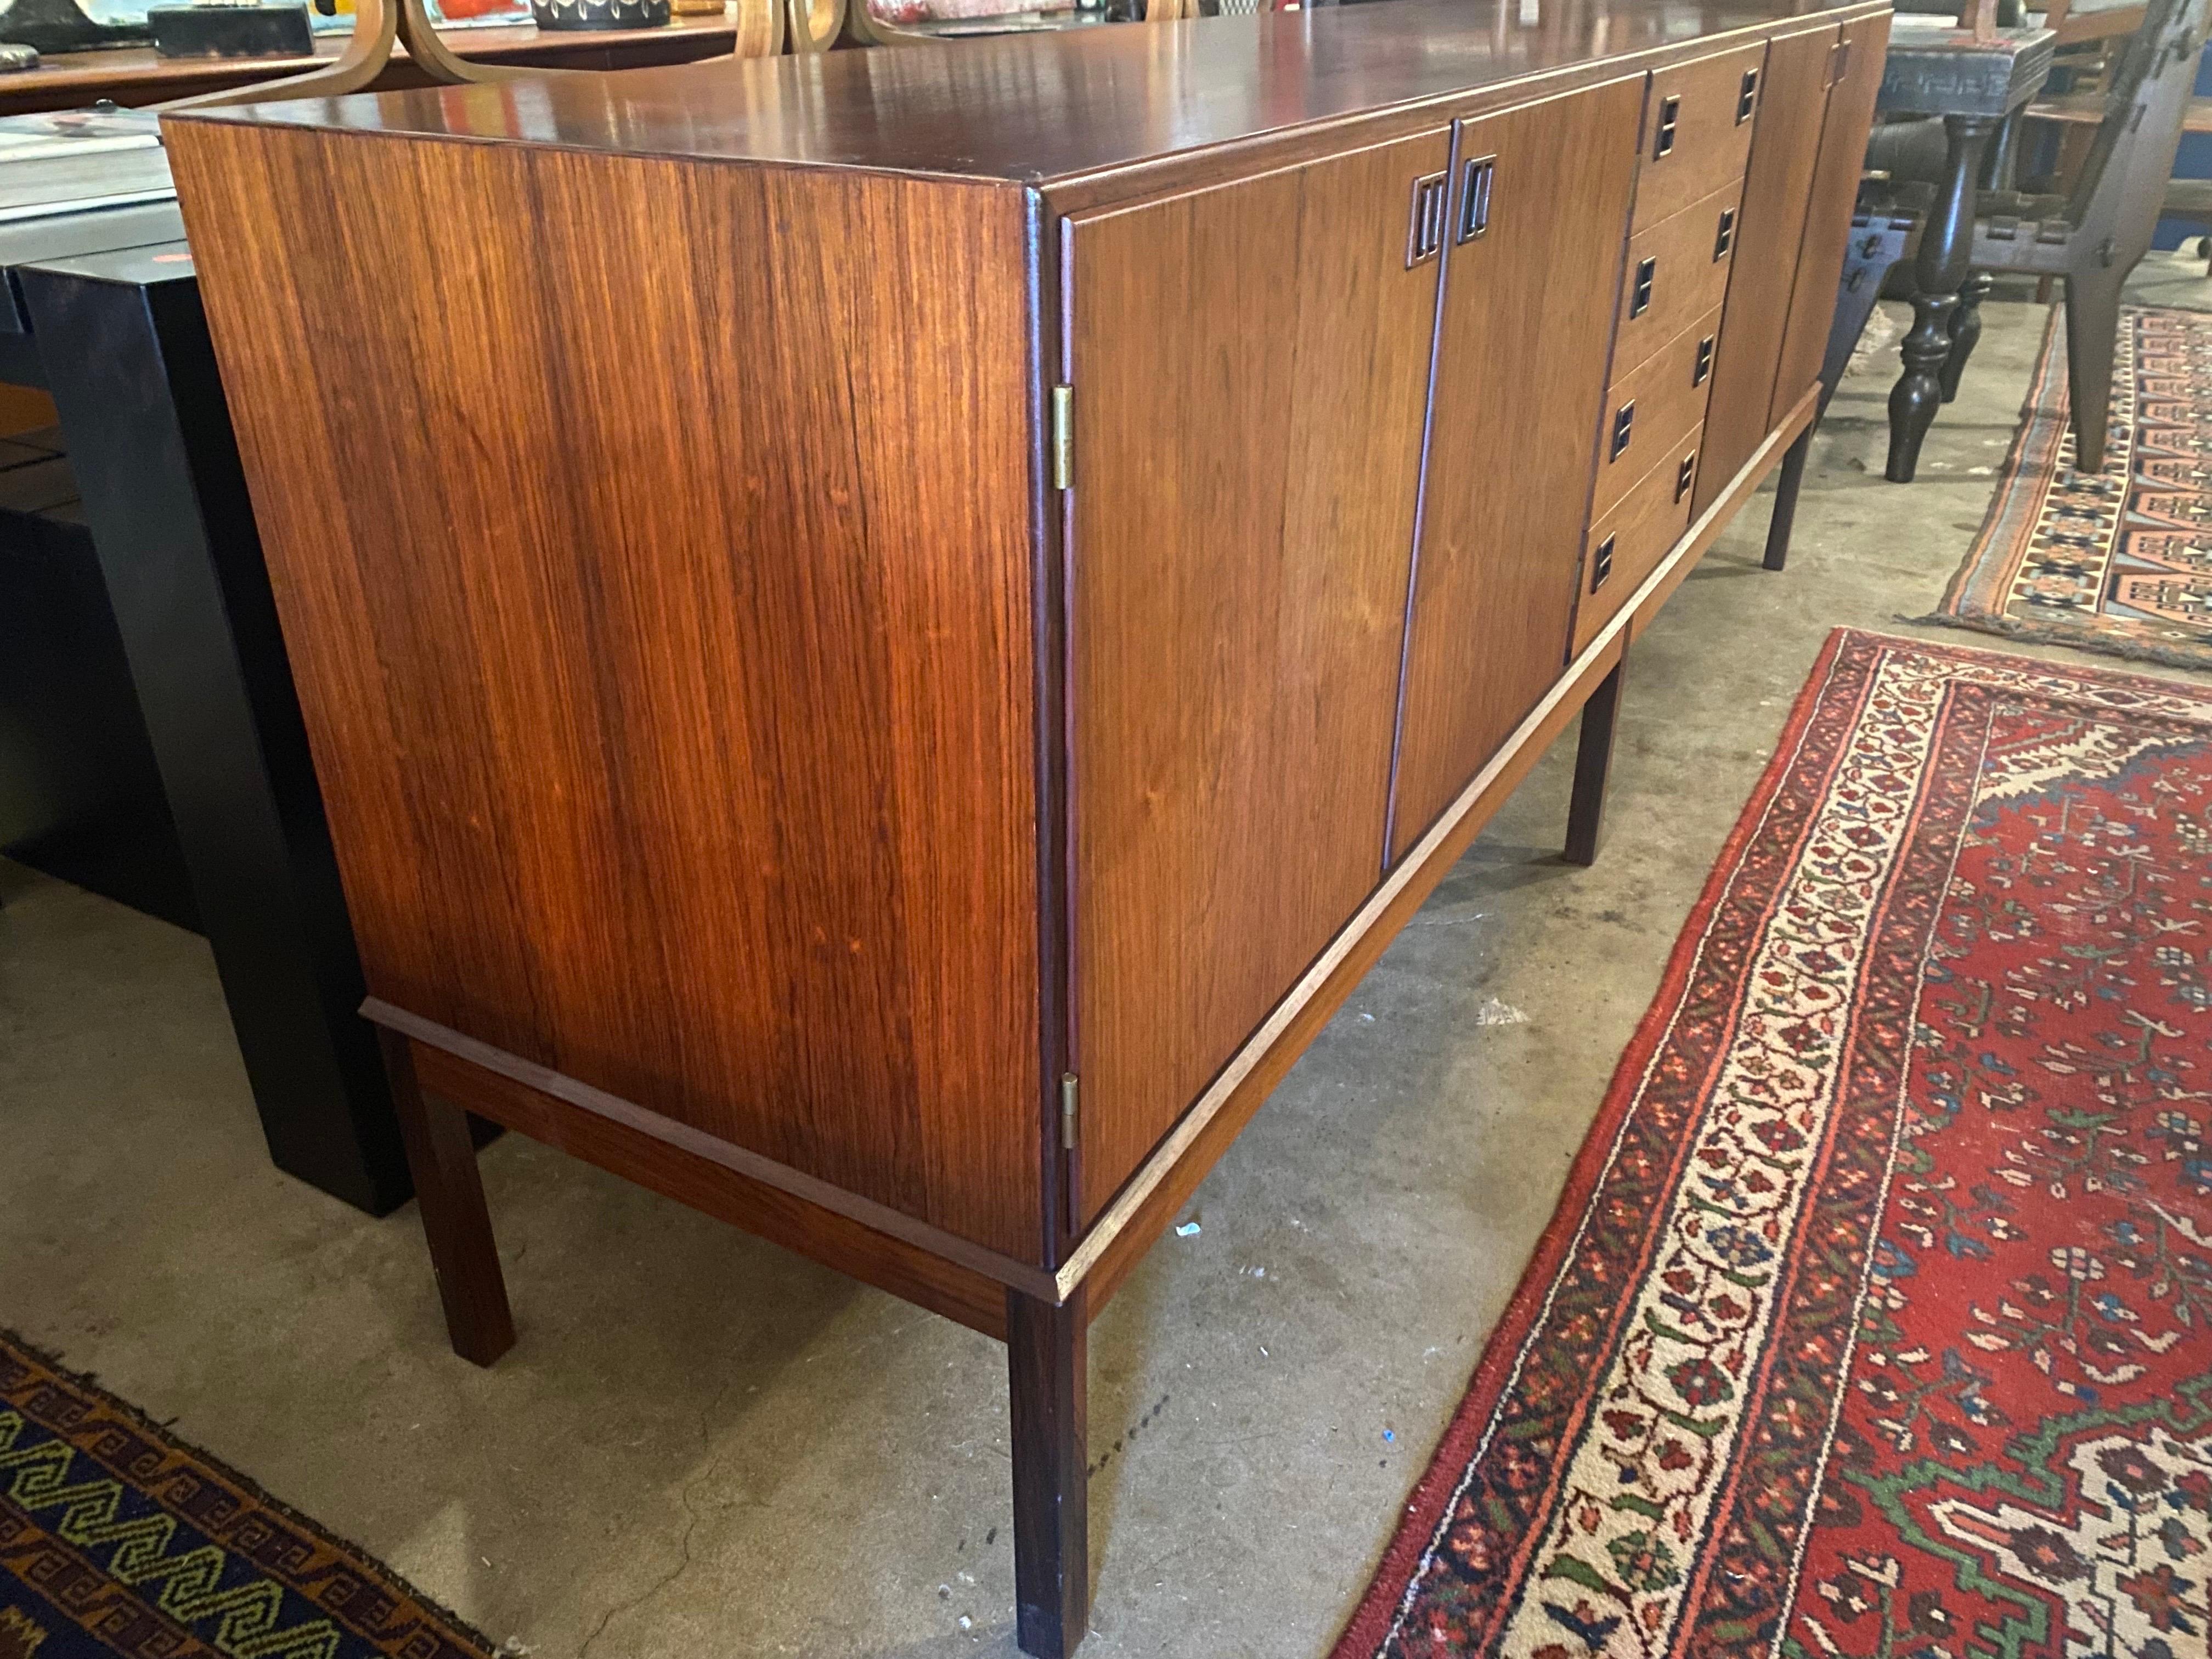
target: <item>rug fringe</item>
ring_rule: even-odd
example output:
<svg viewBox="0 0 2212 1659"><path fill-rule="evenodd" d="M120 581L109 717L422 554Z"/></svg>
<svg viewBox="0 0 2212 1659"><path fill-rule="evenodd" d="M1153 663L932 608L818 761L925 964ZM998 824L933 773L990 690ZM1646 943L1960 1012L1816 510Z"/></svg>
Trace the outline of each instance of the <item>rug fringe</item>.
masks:
<svg viewBox="0 0 2212 1659"><path fill-rule="evenodd" d="M2200 672L2212 672L2212 651L2185 645L2167 645L2109 637L2081 627L2036 623L1978 612L1956 614L1936 611L1917 617L1894 612L1895 620L1911 624L1989 635L2028 642L2051 645L2122 659Z"/></svg>

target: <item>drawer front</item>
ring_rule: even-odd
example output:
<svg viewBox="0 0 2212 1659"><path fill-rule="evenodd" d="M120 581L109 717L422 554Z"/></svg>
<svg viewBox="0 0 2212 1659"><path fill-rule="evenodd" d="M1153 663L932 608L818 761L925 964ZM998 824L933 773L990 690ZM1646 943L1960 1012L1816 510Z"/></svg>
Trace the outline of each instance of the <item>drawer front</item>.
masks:
<svg viewBox="0 0 2212 1659"><path fill-rule="evenodd" d="M1654 225L1743 176L1747 161L1768 46L1764 42L1691 61L1654 75L1646 103L1638 190L1632 223L1636 232Z"/></svg>
<svg viewBox="0 0 2212 1659"><path fill-rule="evenodd" d="M1721 304L1725 295L1741 211L1741 181L1736 180L1632 238L1625 271L1613 368L1615 381L1644 363L1698 319Z"/></svg>
<svg viewBox="0 0 2212 1659"><path fill-rule="evenodd" d="M1704 421L1717 356L1723 309L1715 307L1680 333L1638 368L1615 379L1600 441L1598 476L1590 514L1593 522L1603 519L1650 468L1654 457L1675 447Z"/></svg>
<svg viewBox="0 0 2212 1659"><path fill-rule="evenodd" d="M1689 434L1665 453L1632 485L1611 512L1595 524L1586 540L1582 592L1577 612L1574 649L1579 653L1681 537L1691 519L1701 428Z"/></svg>

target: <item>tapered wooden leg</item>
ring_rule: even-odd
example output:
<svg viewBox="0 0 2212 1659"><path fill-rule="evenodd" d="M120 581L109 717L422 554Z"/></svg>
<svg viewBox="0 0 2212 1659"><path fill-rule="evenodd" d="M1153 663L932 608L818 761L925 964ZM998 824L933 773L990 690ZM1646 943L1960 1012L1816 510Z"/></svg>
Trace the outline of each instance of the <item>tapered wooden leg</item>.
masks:
<svg viewBox="0 0 2212 1659"><path fill-rule="evenodd" d="M1582 714L1565 856L1567 861L1586 866L1594 864L1600 843L1606 790L1625 667L1625 657L1598 684Z"/></svg>
<svg viewBox="0 0 2212 1659"><path fill-rule="evenodd" d="M1010 1290L1007 1308L1018 1646L1036 1659L1067 1659L1081 1641L1087 1626L1090 1588L1087 1535L1087 1307L1081 1289L1060 1308Z"/></svg>
<svg viewBox="0 0 2212 1659"><path fill-rule="evenodd" d="M1808 424L1786 451L1778 472L1763 561L1765 569L1778 572L1785 568L1802 482L1814 429Z"/></svg>
<svg viewBox="0 0 2212 1659"><path fill-rule="evenodd" d="M2103 470L2121 294L2127 272L2115 270L2101 270L2065 277L2069 409L2075 440L2075 470L2093 473Z"/></svg>
<svg viewBox="0 0 2212 1659"><path fill-rule="evenodd" d="M452 1346L459 1356L480 1366L489 1366L514 1345L514 1330L478 1170L468 1115L458 1107L425 1096L419 1085L409 1039L380 1028L380 1043Z"/></svg>

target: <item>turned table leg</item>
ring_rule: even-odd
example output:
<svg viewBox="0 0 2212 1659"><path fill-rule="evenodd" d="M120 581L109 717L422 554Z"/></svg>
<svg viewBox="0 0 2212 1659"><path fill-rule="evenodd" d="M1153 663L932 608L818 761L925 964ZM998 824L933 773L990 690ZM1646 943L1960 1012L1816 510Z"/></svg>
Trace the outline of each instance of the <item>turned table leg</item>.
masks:
<svg viewBox="0 0 2212 1659"><path fill-rule="evenodd" d="M1965 369L1982 333L1979 307L1994 286L1994 277L1988 272L1976 271L1966 276L1961 285L1958 307L1948 324L1952 346L1939 372L1942 403L1954 402Z"/></svg>
<svg viewBox="0 0 2212 1659"><path fill-rule="evenodd" d="M1058 1308L1011 1290L1006 1296L1018 1646L1036 1659L1067 1659L1081 1641L1087 1626L1090 1589L1087 1532L1087 1309L1082 1290Z"/></svg>
<svg viewBox="0 0 2212 1659"><path fill-rule="evenodd" d="M1625 667L1625 656L1597 685L1582 713L1565 855L1568 862L1586 866L1595 863L1601 837L1605 797Z"/></svg>
<svg viewBox="0 0 2212 1659"><path fill-rule="evenodd" d="M468 1117L459 1108L423 1094L408 1038L381 1028L378 1034L452 1346L459 1355L480 1366L489 1366L514 1344L514 1330L479 1175Z"/></svg>
<svg viewBox="0 0 2212 1659"><path fill-rule="evenodd" d="M1948 144L1945 178L1923 227L1915 264L1914 324L1900 347L1905 368L1889 398L1891 438L1886 476L1892 482L1910 482L1914 477L1922 442L1942 398L1942 371L1953 352L1952 319L1960 303L1960 290L1966 277L1983 150L1999 124L1996 117L1945 117Z"/></svg>

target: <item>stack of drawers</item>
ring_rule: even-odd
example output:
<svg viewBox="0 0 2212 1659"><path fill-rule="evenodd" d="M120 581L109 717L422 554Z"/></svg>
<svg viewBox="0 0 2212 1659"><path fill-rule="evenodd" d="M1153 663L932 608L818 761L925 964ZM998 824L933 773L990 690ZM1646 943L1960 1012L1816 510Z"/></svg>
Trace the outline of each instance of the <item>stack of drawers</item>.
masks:
<svg viewBox="0 0 2212 1659"><path fill-rule="evenodd" d="M1640 166L1583 564L1582 597L1576 614L1575 651L1585 647L1682 535L1690 520L1706 404L1719 339L1766 46L1765 42L1703 58L1655 76L1646 103Z"/></svg>

